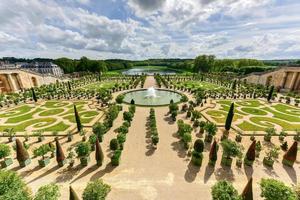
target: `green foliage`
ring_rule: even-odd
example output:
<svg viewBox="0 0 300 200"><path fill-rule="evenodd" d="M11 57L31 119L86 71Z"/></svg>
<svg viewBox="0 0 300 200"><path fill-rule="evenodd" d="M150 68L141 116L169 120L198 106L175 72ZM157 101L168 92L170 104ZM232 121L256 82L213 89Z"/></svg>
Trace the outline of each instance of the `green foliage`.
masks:
<svg viewBox="0 0 300 200"><path fill-rule="evenodd" d="M223 150L224 155L228 157L228 158L233 157L235 157L239 155L241 151L241 148L240 147L236 142L229 139L226 139L221 142L221 143Z"/></svg>
<svg viewBox="0 0 300 200"><path fill-rule="evenodd" d="M37 156L42 156L44 160L44 157L47 153L51 151L51 146L50 148L49 144L44 144L40 146L39 147L34 149L33 152L34 156L39 157Z"/></svg>
<svg viewBox="0 0 300 200"><path fill-rule="evenodd" d="M84 191L82 196L83 200L105 200L106 197L111 190L111 188L110 186L106 184L100 179L93 182L89 182Z"/></svg>
<svg viewBox="0 0 300 200"><path fill-rule="evenodd" d="M111 150L115 150L119 149L119 143L117 139L115 138L113 138L110 142L110 148Z"/></svg>
<svg viewBox="0 0 300 200"><path fill-rule="evenodd" d="M81 142L78 144L77 145L75 150L79 158L80 157L84 157L89 156L91 151L91 147L90 147L89 143L85 142Z"/></svg>
<svg viewBox="0 0 300 200"><path fill-rule="evenodd" d="M11 150L9 145L1 143L0 144L0 159L2 159L10 155L11 154Z"/></svg>
<svg viewBox="0 0 300 200"><path fill-rule="evenodd" d="M76 105L74 105L74 113L77 126L78 133L79 132L82 130L82 126L81 122L80 117L77 110Z"/></svg>
<svg viewBox="0 0 300 200"><path fill-rule="evenodd" d="M0 199L3 200L31 200L30 193L30 192L26 185L19 175L15 172L7 170L0 170Z"/></svg>
<svg viewBox="0 0 300 200"><path fill-rule="evenodd" d="M217 131L217 127L215 123L211 122L207 122L204 127L204 129L207 133L209 135L214 136L215 135Z"/></svg>
<svg viewBox="0 0 300 200"><path fill-rule="evenodd" d="M282 182L274 179L262 179L260 183L261 191L261 197L262 197L266 200L274 200L278 199L291 200L297 200L297 198L295 194L291 188L287 186Z"/></svg>
<svg viewBox="0 0 300 200"><path fill-rule="evenodd" d="M230 130L232 121L234 116L234 103L232 103L228 112L228 113L225 124L225 128L228 132Z"/></svg>
<svg viewBox="0 0 300 200"><path fill-rule="evenodd" d="M128 112L126 110L123 114L123 119L129 122L131 122L133 118L133 116L132 112Z"/></svg>
<svg viewBox="0 0 300 200"><path fill-rule="evenodd" d="M233 186L230 182L223 180L218 182L212 187L212 192L211 192L213 200L242 200L242 199L238 194L238 192Z"/></svg>
<svg viewBox="0 0 300 200"><path fill-rule="evenodd" d="M123 95L118 95L116 98L116 102L120 104L122 103L125 96Z"/></svg>
<svg viewBox="0 0 300 200"><path fill-rule="evenodd" d="M58 200L60 196L59 188L58 185L54 184L47 184L49 185L45 185L39 188L34 198L34 200Z"/></svg>
<svg viewBox="0 0 300 200"><path fill-rule="evenodd" d="M194 150L200 153L202 153L204 149L204 144L203 140L199 139L197 139L194 144Z"/></svg>
<svg viewBox="0 0 300 200"><path fill-rule="evenodd" d="M114 166L118 166L119 165L122 151L119 149L115 151L114 152L114 153L112 157L111 158L111 164Z"/></svg>
<svg viewBox="0 0 300 200"><path fill-rule="evenodd" d="M194 72L209 72L212 68L214 65L215 60L215 56L213 55L203 55L196 57L194 61Z"/></svg>
<svg viewBox="0 0 300 200"><path fill-rule="evenodd" d="M93 132L98 138L101 143L102 140L103 135L107 132L108 129L104 123L98 122L97 123L93 125Z"/></svg>

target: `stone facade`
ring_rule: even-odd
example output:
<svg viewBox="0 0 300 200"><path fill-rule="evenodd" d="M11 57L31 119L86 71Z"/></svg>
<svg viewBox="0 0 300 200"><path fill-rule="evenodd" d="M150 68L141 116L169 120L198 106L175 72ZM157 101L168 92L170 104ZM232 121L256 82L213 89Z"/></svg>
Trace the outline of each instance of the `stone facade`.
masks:
<svg viewBox="0 0 300 200"><path fill-rule="evenodd" d="M2 68L2 70L0 67L0 93L15 92L17 92L23 89L34 87L37 87L46 84L55 83L56 81L60 81L61 79L57 77L49 75L45 75L22 69L18 68L12 69L5 68L7 69Z"/></svg>
<svg viewBox="0 0 300 200"><path fill-rule="evenodd" d="M300 92L300 67L297 67L290 66L286 67L282 67L272 71L260 73L253 73L241 79L249 83L259 84L269 86L267 85L272 85L277 89L284 92L294 91L295 92Z"/></svg>
<svg viewBox="0 0 300 200"><path fill-rule="evenodd" d="M29 70L43 74L51 74L58 77L62 77L64 73L62 69L57 65L50 62L35 62L33 63L26 63L21 65L21 68Z"/></svg>

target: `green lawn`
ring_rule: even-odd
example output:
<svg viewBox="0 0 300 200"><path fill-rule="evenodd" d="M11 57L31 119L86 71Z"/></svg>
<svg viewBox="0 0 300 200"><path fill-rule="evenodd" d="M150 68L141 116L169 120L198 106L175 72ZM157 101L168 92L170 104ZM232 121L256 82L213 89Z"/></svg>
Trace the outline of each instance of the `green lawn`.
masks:
<svg viewBox="0 0 300 200"><path fill-rule="evenodd" d="M65 110L61 108L59 109L49 109L51 110L44 111L40 113L39 112L39 116L51 116L59 114L63 112Z"/></svg>
<svg viewBox="0 0 300 200"><path fill-rule="evenodd" d="M20 106L15 108L8 111L2 111L0 115L0 118L5 118L17 116L24 114L28 112L29 112L34 109L33 107L26 105L22 105L24 106Z"/></svg>
<svg viewBox="0 0 300 200"><path fill-rule="evenodd" d="M266 115L269 114L261 109L259 109L248 107L243 107L242 106L241 111L247 113L247 114L258 115Z"/></svg>
<svg viewBox="0 0 300 200"><path fill-rule="evenodd" d="M43 109L39 108L38 108L33 111L29 113L23 115L19 115L15 117L9 118L7 119L5 123L17 123L25 121L33 118L33 115L39 112L43 111Z"/></svg>

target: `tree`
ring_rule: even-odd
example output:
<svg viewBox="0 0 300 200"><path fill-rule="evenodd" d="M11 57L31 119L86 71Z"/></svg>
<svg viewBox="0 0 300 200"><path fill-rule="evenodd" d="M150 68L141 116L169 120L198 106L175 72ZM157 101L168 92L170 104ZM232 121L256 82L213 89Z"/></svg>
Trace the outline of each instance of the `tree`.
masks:
<svg viewBox="0 0 300 200"><path fill-rule="evenodd" d="M59 166L63 166L65 162L66 159L62 148L60 144L58 139L56 139L56 160Z"/></svg>
<svg viewBox="0 0 300 200"><path fill-rule="evenodd" d="M36 96L34 88L31 88L32 96L33 99L36 103L37 101L37 96Z"/></svg>
<svg viewBox="0 0 300 200"><path fill-rule="evenodd" d="M77 110L75 103L74 106L74 113L77 126L78 133L79 132L82 130L82 126L81 122L80 117Z"/></svg>
<svg viewBox="0 0 300 200"><path fill-rule="evenodd" d="M206 132L207 133L205 139L206 142L211 143L213 136L215 136L215 133L216 135L218 129L217 128L216 124L212 122L207 122L204 127L204 129Z"/></svg>
<svg viewBox="0 0 300 200"><path fill-rule="evenodd" d="M69 200L80 200L78 196L74 190L73 190L72 186L69 186L69 191L70 195L69 196Z"/></svg>
<svg viewBox="0 0 300 200"><path fill-rule="evenodd" d="M232 103L228 112L225 124L225 130L228 132L230 130L232 122L234 115L234 103Z"/></svg>
<svg viewBox="0 0 300 200"><path fill-rule="evenodd" d="M3 159L4 157L4 159L11 154L10 146L9 145L0 143L0 159Z"/></svg>
<svg viewBox="0 0 300 200"><path fill-rule="evenodd" d="M295 194L290 187L286 186L283 182L273 179L262 179L260 183L261 191L261 197L262 197L266 200L274 200L278 199L290 200L295 200L297 199Z"/></svg>
<svg viewBox="0 0 300 200"><path fill-rule="evenodd" d="M39 188L36 195L35 194L34 200L58 200L60 196L59 188L58 185L52 183L52 184L45 185Z"/></svg>
<svg viewBox="0 0 300 200"><path fill-rule="evenodd" d="M97 180L93 182L89 182L84 191L82 196L83 200L105 200L106 197L111 190L111 187L103 182L102 180Z"/></svg>
<svg viewBox="0 0 300 200"><path fill-rule="evenodd" d="M102 142L103 138L103 135L106 133L108 129L105 125L106 124L100 123L102 122L97 122L97 123L93 125L93 133L98 136L97 137L99 140L99 142Z"/></svg>
<svg viewBox="0 0 300 200"><path fill-rule="evenodd" d="M270 102L271 98L272 100L274 90L274 86L271 86L271 87L269 91L268 98L267 96L267 101Z"/></svg>
<svg viewBox="0 0 300 200"><path fill-rule="evenodd" d="M31 200L30 191L29 189L21 178L16 172L8 170L0 170L0 199L3 200Z"/></svg>
<svg viewBox="0 0 300 200"><path fill-rule="evenodd" d="M237 190L235 189L231 183L225 180L224 180L217 182L212 188L212 192L211 192L213 200L242 200L242 199L238 194Z"/></svg>
<svg viewBox="0 0 300 200"><path fill-rule="evenodd" d="M222 159L221 161L222 165L229 166L231 166L232 162L232 157L235 157L239 155L241 151L240 148L240 146L234 141L228 140L230 139L226 139L221 142L221 143L223 150L223 154Z"/></svg>
<svg viewBox="0 0 300 200"><path fill-rule="evenodd" d="M249 180L242 193L241 196L243 199L244 200L253 200L253 196L252 181L253 181L252 176Z"/></svg>
<svg viewBox="0 0 300 200"><path fill-rule="evenodd" d="M102 166L103 161L104 157L102 149L99 142L98 137L96 140L95 147L96 145L95 158L97 162L98 167L99 166Z"/></svg>
<svg viewBox="0 0 300 200"><path fill-rule="evenodd" d="M21 167L23 167L30 163L30 159L29 155L27 151L24 147L22 143L19 139L16 139L16 149L17 159Z"/></svg>
<svg viewBox="0 0 300 200"><path fill-rule="evenodd" d="M215 61L215 56L213 55L199 55L201 56L196 57L194 61L194 72L209 72L213 66Z"/></svg>
<svg viewBox="0 0 300 200"><path fill-rule="evenodd" d="M216 141L215 139L210 149L209 156L209 164L213 165L214 167L216 160L217 162L217 159L218 145Z"/></svg>
<svg viewBox="0 0 300 200"><path fill-rule="evenodd" d="M287 151L283 157L283 163L289 166L293 166L294 162L296 161L298 148L298 142L295 141L288 151Z"/></svg>
<svg viewBox="0 0 300 200"><path fill-rule="evenodd" d="M250 145L246 154L245 160L244 160L246 165L247 165L251 166L253 163L255 159L256 142L255 140L254 140L251 145Z"/></svg>

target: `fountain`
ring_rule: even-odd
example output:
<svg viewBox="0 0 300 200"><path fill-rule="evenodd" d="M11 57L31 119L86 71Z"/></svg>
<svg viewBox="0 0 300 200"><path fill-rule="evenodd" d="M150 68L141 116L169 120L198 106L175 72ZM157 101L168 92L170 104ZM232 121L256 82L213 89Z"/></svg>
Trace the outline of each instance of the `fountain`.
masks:
<svg viewBox="0 0 300 200"><path fill-rule="evenodd" d="M159 97L156 95L156 91L154 87L151 87L147 89L147 95L144 97L149 98L155 98Z"/></svg>

